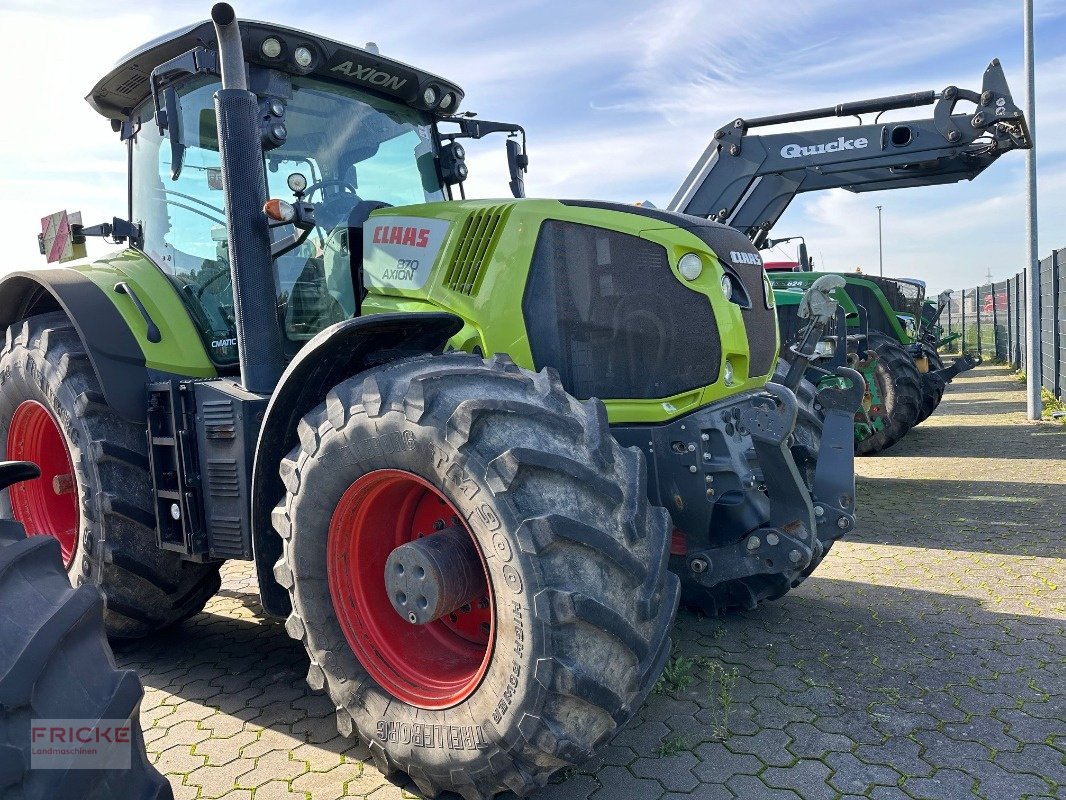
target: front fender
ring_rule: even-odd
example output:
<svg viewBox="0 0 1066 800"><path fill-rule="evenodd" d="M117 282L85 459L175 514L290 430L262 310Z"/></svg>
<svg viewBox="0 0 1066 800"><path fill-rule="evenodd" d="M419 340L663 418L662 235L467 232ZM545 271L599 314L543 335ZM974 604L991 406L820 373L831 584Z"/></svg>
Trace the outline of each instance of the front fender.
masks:
<svg viewBox="0 0 1066 800"><path fill-rule="evenodd" d="M66 268L55 268L10 273L0 280L0 331L32 315L62 310L73 324L87 353L108 405L123 418L144 425L146 418L145 386L149 380L143 352L135 336L113 302L89 277L78 271Z"/></svg>
<svg viewBox="0 0 1066 800"><path fill-rule="evenodd" d="M297 426L302 418L324 400L327 392L340 382L369 368L408 357L442 351L447 341L463 327L463 320L448 312L374 314L341 322L322 331L303 347L284 372L268 404L258 438L253 468L251 495L253 551L263 607L269 613L283 617L291 611L288 594L274 579L273 568L282 551L280 539L271 528L271 511L285 493L278 469L281 461L297 442Z"/></svg>

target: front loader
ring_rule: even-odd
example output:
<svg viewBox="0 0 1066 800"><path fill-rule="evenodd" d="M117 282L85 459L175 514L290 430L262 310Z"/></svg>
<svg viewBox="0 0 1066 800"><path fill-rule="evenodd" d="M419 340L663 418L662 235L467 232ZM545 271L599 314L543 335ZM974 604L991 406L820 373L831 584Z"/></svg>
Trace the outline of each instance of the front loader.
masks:
<svg viewBox="0 0 1066 800"><path fill-rule="evenodd" d="M1024 113L1015 105L999 61L994 58L984 72L981 92L950 86L939 92L932 90L839 104L831 107L738 120L720 128L667 207L671 210L717 220L743 231L759 249L772 245L768 234L797 194L837 188L859 193L973 180L1007 151L1032 147ZM868 395L856 418L856 445L858 454L872 454L887 448L934 410L949 379L977 362L967 355L948 368L929 369L939 360L921 334L924 285L917 281L838 273L847 280L846 292L868 313L869 347L861 354L853 350L851 362L866 374ZM753 129L852 115L859 123L835 128L763 134L752 133ZM932 118L880 123L882 113L934 104ZM790 263L774 278L776 286L788 285L799 274L811 275L807 287L823 273L812 274L802 245L798 274ZM974 105L972 112L960 113L959 103ZM871 124L863 123L862 114L877 114ZM848 322L854 328L858 319L853 315ZM791 358L788 346L781 356Z"/></svg>
<svg viewBox="0 0 1066 800"><path fill-rule="evenodd" d="M848 425L793 437L802 410L793 390L770 383L780 346L770 287L750 240L720 222L605 202L525 199L522 128L458 114L464 93L456 84L365 49L277 25L238 20L222 2L207 21L174 32L124 57L87 97L128 148L130 197L127 216L95 227L62 213L46 219L40 245L53 261L79 255L85 236L108 236L129 246L101 260L12 273L1 280L0 439L9 457L38 461L44 473L6 501L30 533L58 538L72 580L104 589L108 630L116 638L147 635L195 614L219 586L219 566L229 558L255 561L262 603L306 647L309 685L330 694L341 733L364 740L383 773L406 772L427 796L449 789L475 799L510 790L522 796L599 751L645 699L667 658L680 584L689 600L712 614L781 596L818 565L829 544L854 526L854 478ZM507 132L512 199L464 201L462 139ZM823 402L851 402L843 390L826 390Z"/></svg>

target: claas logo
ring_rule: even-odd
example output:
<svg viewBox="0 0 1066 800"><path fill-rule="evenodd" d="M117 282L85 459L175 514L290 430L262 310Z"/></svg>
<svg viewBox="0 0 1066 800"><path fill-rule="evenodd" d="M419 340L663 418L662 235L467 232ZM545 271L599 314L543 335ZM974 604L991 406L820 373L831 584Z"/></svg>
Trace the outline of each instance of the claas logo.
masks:
<svg viewBox="0 0 1066 800"><path fill-rule="evenodd" d="M372 242L376 244L392 244L424 248L428 246L430 229L400 226L379 225L374 228Z"/></svg>

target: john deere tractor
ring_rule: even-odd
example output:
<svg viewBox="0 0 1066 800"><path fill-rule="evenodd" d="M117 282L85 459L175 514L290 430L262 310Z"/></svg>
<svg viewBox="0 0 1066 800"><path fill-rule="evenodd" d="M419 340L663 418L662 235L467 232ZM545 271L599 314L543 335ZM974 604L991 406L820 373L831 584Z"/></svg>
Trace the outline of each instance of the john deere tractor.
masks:
<svg viewBox="0 0 1066 800"><path fill-rule="evenodd" d="M691 602L711 613L780 596L817 566L827 545L855 525L850 411L804 437L810 462L799 468L793 452L800 403L789 388L768 383L780 347L772 295L756 250L741 232L706 219L609 203L522 198L526 156L520 138L508 138L512 199L458 200L467 170L461 140L521 127L458 114L464 92L449 81L363 48L280 26L236 20L232 7L217 4L211 20L176 31L131 53L95 85L87 99L125 142L130 167L127 215L92 227L63 212L46 219L40 245L53 261L78 255L86 236L104 235L129 246L101 260L11 273L0 282L0 313L8 334L0 360L0 440L9 458L40 463L43 477L19 485L6 502L30 533L57 537L72 580L104 589L108 631L117 638L147 635L194 615L219 586L219 566L229 558L255 561L263 607L307 648L309 684L333 698L340 732L365 741L382 772L405 771L427 796L448 789L479 799L508 789L522 795L600 750L645 699L667 658L680 585ZM820 393L825 407L851 403L853 388Z"/></svg>
<svg viewBox="0 0 1066 800"><path fill-rule="evenodd" d="M913 279L884 278L865 274L772 271L767 273L775 289L782 340L787 343L797 338L804 322L794 315L803 291L827 273L839 275L847 284L835 294L844 323L842 329L833 332L822 341L819 350L824 359L807 378L818 379L817 367L830 367L839 362L848 364L863 373L867 386L867 395L862 409L857 413L855 428L856 452L861 455L877 454L900 440L911 428L925 420L939 404L946 386L956 375L973 368L981 360L976 354L967 354L944 367L922 314L925 303L925 284Z"/></svg>

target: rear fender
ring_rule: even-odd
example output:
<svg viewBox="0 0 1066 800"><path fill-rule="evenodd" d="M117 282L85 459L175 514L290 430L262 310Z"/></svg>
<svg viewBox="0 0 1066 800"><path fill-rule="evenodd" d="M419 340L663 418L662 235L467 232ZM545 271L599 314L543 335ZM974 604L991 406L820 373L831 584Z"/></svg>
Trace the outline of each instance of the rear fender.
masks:
<svg viewBox="0 0 1066 800"><path fill-rule="evenodd" d="M263 608L272 615L285 616L291 609L288 593L274 579L273 568L282 551L281 540L271 527L271 511L286 492L279 475L279 463L298 442L297 427L302 418L324 400L327 392L340 382L367 369L404 358L442 351L449 340L464 326L460 317L446 312L375 314L344 321L322 331L303 347L285 371L267 407L258 439L253 469L251 496L253 550Z"/></svg>

